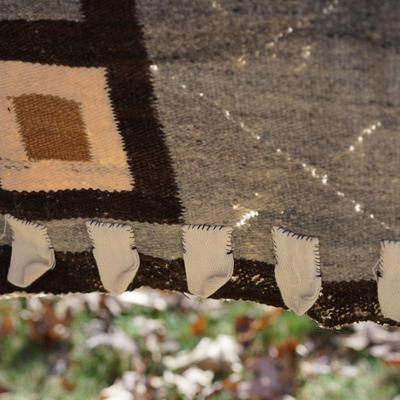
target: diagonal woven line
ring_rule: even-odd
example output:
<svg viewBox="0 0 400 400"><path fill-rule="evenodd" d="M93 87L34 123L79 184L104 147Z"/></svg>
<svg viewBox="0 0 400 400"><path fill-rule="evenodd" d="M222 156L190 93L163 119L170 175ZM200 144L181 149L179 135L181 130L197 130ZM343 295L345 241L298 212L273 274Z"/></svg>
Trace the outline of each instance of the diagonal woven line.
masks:
<svg viewBox="0 0 400 400"><path fill-rule="evenodd" d="M364 208L362 208L357 200L351 199L337 187L327 182L327 174L317 174L317 167L316 167L290 155L289 153L280 149L270 140L265 140L264 143L269 149L282 156L285 162L293 162L298 165L300 165L303 169L309 173L309 177L311 177L315 180L317 178L328 188L338 197L354 205L355 212L361 213L366 218L368 218L378 223L384 228L393 232L396 233L396 230L385 222L376 218ZM233 117L229 110L224 109L216 102L210 98L206 97L204 93L200 92L198 94L201 100L213 108L214 110L223 115L226 119L245 132L251 135L255 140L260 140L261 136L242 122ZM181 84L180 87L187 93L188 84Z"/></svg>

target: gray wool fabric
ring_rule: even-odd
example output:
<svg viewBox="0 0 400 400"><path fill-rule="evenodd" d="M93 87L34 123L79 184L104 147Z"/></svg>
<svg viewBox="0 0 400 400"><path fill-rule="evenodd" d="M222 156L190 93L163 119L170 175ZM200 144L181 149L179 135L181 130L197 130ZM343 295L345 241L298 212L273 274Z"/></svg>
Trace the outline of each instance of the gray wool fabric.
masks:
<svg viewBox="0 0 400 400"><path fill-rule="evenodd" d="M187 222L236 224L247 209L258 210L258 216L234 231L236 255L274 264L269 230L274 224L320 238L323 279L331 281L373 279L372 268L379 257L379 242L383 239L397 239L400 235L400 189L398 185L400 166L399 104L400 56L398 51L400 4L395 1L359 1L355 2L321 1L260 2L254 1L138 1L151 60L157 67L153 74L158 101L158 108L175 165Z"/></svg>
<svg viewBox="0 0 400 400"><path fill-rule="evenodd" d="M77 21L82 19L82 15L80 9L80 4L79 0L38 0L34 1L18 0L2 0L0 5L1 15L1 19L16 20L24 19L29 21L42 20L64 20Z"/></svg>
<svg viewBox="0 0 400 400"><path fill-rule="evenodd" d="M91 69L104 71L105 88L94 87L110 98L110 111L122 141L121 154L126 154L128 167L118 177L130 176L112 191L113 178L104 177L108 188L86 186L89 174L79 178L65 191L57 189L57 179L42 191L16 189L4 177L12 170L28 170L35 162L0 153L0 231L6 230L0 241L0 257L7 258L12 239L10 227L4 227L4 216L8 214L45 227L57 257L68 267L71 260L82 260L75 268L88 271L95 262L88 256L93 248L86 226L88 220L128 225L134 233L136 249L146 260L143 267L150 277L142 282L151 285L153 264L169 273L183 260L182 229L183 224L233 227L232 244L234 259L244 265L230 283L247 279L245 265L257 265L269 276L273 276L276 257L271 231L278 226L302 236L319 239L318 258L324 296L324 283L333 289L340 282L344 298L331 300L336 314L353 315L343 321L373 318L382 322L377 297L374 270L381 257L381 241L400 241L400 3L396 0L289 0L118 0L114 2L87 0L28 1L0 0L0 39L3 43L13 29L27 30L27 44L20 52L0 46L0 60L71 68L72 82L74 70L84 69L89 77ZM375 303L367 310L359 311L347 288L363 281L372 291L359 303L366 304L372 297ZM310 315L329 325L330 307L318 302ZM0 112L5 111L8 86L0 78ZM255 299L269 303L267 283L261 297ZM93 125L104 116L103 110L97 110ZM86 160L72 167L73 173L86 164ZM79 104L81 94L79 82L76 89ZM96 283L87 290L98 289L101 285Z"/></svg>

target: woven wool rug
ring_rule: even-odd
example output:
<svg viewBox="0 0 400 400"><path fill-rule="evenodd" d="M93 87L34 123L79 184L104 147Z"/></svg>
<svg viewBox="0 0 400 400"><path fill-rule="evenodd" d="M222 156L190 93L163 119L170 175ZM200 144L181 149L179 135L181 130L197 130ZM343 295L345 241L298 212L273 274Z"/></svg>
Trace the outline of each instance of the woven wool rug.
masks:
<svg viewBox="0 0 400 400"><path fill-rule="evenodd" d="M327 328L366 319L395 325L400 318L400 186L400 3L396 0L322 1L202 0L5 0L0 3L0 223L0 293L54 293L131 290L142 285L194 293L206 297L242 299L290 308L309 315Z"/></svg>

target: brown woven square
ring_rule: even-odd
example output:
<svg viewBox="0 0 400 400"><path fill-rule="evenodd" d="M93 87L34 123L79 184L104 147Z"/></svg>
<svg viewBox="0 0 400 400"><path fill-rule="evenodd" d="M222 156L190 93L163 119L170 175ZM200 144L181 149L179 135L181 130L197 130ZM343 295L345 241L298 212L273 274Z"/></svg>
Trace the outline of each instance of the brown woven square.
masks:
<svg viewBox="0 0 400 400"><path fill-rule="evenodd" d="M53 159L69 161L90 161L90 150L80 109L80 105L75 101L56 96L37 94L26 94L12 98L17 120L24 143L26 152L30 160L46 160Z"/></svg>

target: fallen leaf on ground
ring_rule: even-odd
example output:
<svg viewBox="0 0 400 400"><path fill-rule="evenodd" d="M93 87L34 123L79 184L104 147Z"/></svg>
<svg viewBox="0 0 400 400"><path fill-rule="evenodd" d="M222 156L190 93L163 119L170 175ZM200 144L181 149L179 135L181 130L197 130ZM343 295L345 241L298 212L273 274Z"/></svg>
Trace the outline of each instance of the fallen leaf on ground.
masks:
<svg viewBox="0 0 400 400"><path fill-rule="evenodd" d="M199 366L205 369L209 369L215 371L233 368L240 369L241 365L239 355L242 351L241 347L232 336L220 335L216 339L202 338L195 348L190 351L183 351L174 356L164 356L163 361L167 368L174 370L185 368L195 365Z"/></svg>
<svg viewBox="0 0 400 400"><path fill-rule="evenodd" d="M194 335L199 335L203 333L207 326L208 319L206 315L199 315L194 322L190 325L191 333Z"/></svg>

